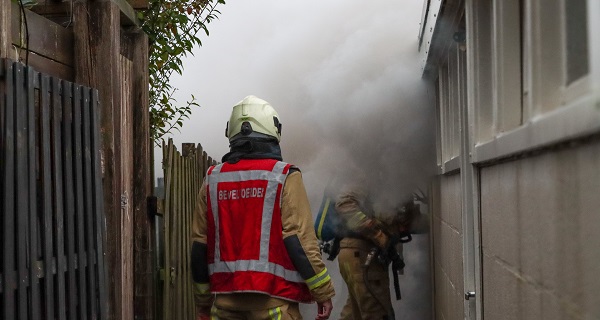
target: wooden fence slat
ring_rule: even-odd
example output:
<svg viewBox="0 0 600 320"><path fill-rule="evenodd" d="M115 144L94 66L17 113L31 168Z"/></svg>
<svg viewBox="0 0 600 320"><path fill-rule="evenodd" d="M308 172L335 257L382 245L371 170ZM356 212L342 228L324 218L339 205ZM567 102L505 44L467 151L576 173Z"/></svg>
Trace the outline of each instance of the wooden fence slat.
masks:
<svg viewBox="0 0 600 320"><path fill-rule="evenodd" d="M200 145L201 144L197 144L196 151L196 168L197 166L198 176L197 174L198 179L196 189L195 202L198 201L198 196L203 182L204 174L204 173L201 161L202 157L202 149ZM194 317L196 313L196 311L195 310L194 313ZM192 300L193 302L193 298L192 296ZM195 308L195 304L193 304L194 306Z"/></svg>
<svg viewBox="0 0 600 320"><path fill-rule="evenodd" d="M76 272L75 231L75 215L73 174L73 154L72 135L73 91L73 84L69 82L63 81L62 86L63 110L63 125L62 129L63 143L63 179L65 203L66 237L66 253L68 270L66 274L67 282L66 287L68 307L68 311L67 318L72 320L76 319L77 303Z"/></svg>
<svg viewBox="0 0 600 320"><path fill-rule="evenodd" d="M164 287L163 296L164 306L163 319L169 319L171 316L171 266L171 235L170 228L172 212L172 202L173 194L172 189L173 173L173 146L172 139L169 139L167 146L163 146L163 150L165 185L165 201L164 224L163 234L165 234L164 255L164 259L165 263L164 268L164 282L163 280Z"/></svg>
<svg viewBox="0 0 600 320"><path fill-rule="evenodd" d="M54 279L51 264L53 257L53 239L52 234L53 224L52 219L53 215L52 200L52 172L51 168L52 164L51 151L51 120L50 122L51 113L50 81L48 76L43 75L41 80L40 99L40 105L41 113L40 117L41 131L41 148L42 152L41 163L41 175L43 195L42 207L43 223L44 227L43 232L44 243L43 247L44 271L44 298L45 314L54 316Z"/></svg>
<svg viewBox="0 0 600 320"><path fill-rule="evenodd" d="M193 149L192 153L185 158L186 165L185 170L186 179L185 184L185 193L184 198L186 203L186 207L183 228L183 242L184 246L183 255L183 266L185 271L184 278L184 319L189 319L191 306L189 296L191 293L190 261L189 241L190 237L189 226L190 228L189 219L191 215L192 171Z"/></svg>
<svg viewBox="0 0 600 320"><path fill-rule="evenodd" d="M27 105L28 127L28 173L29 197L28 201L29 205L29 239L30 247L29 254L30 300L30 319L35 320L39 319L40 311L39 280L37 276L37 271L34 265L38 260L38 254L39 250L38 245L38 230L37 197L36 164L37 157L36 150L36 110L34 94L34 77L39 75L30 67L26 68L27 78Z"/></svg>
<svg viewBox="0 0 600 320"><path fill-rule="evenodd" d="M179 298L179 308L179 318L183 319L183 313L185 305L184 296L184 279L185 275L183 265L183 249L184 245L182 240L183 236L183 220L185 216L185 204L184 200L185 196L185 187L184 183L185 177L185 159L178 154L179 162L179 175L178 180L179 190L178 197L179 195L178 207L179 207L177 219L177 251L176 262L178 266L177 279L177 286Z"/></svg>
<svg viewBox="0 0 600 320"><path fill-rule="evenodd" d="M191 249L191 240L192 219L195 205L196 197L198 193L197 186L198 182L197 171L197 151L194 144L194 153L190 161L190 178L189 207L188 222L186 228L187 239L186 244L186 256L188 260L186 264L188 271L187 279L186 281L188 285L188 291L187 296L189 308L188 309L188 315L189 319L194 319L194 315L193 290L193 282L191 274L191 255L190 257Z"/></svg>
<svg viewBox="0 0 600 320"><path fill-rule="evenodd" d="M79 295L78 294L79 312L80 318L88 318L86 299L88 293L86 285L85 262L85 257L86 253L84 233L84 221L83 182L81 126L82 90L82 86L76 85L74 89L73 122L72 130L74 147L73 155L74 159L75 177L74 181L75 189L75 213L78 263L77 264L77 272Z"/></svg>
<svg viewBox="0 0 600 320"><path fill-rule="evenodd" d="M17 64L15 71L15 100L17 109L16 116L16 158L16 169L17 177L16 181L17 199L17 205L16 209L17 215L17 252L18 284L18 314L20 319L25 319L27 316L27 285L28 281L27 266L27 232L28 208L27 179L23 179L27 176L27 120L26 97L24 71L23 65Z"/></svg>
<svg viewBox="0 0 600 320"><path fill-rule="evenodd" d="M179 152L175 153L176 161L176 196L173 234L176 240L173 242L174 246L173 251L175 254L173 257L173 264L176 265L175 290L175 296L176 298L175 303L182 301L181 286L182 277L181 260L181 235L182 195L182 175L182 158ZM182 318L182 312L181 307L174 307L178 319Z"/></svg>
<svg viewBox="0 0 600 320"><path fill-rule="evenodd" d="M173 196L171 222L171 236L173 240L171 243L171 264L174 269L174 277L172 280L172 284L174 292L173 295L175 299L173 300L171 308L175 311L175 316L180 319L180 308L177 308L177 301L180 301L179 286L179 282L180 274L178 261L179 251L178 252L179 244L178 232L179 224L178 216L180 213L180 209L179 205L180 201L180 179L179 175L180 171L180 158L176 147L173 147L173 154L174 162L173 169L173 181L174 185L173 192Z"/></svg>
<svg viewBox="0 0 600 320"><path fill-rule="evenodd" d="M185 218L187 208L185 199L186 193L186 161L185 157L181 157L180 174L180 213L178 221L179 223L178 233L179 243L179 249L178 262L180 270L178 280L181 305L180 304L181 314L181 318L183 319L185 312L185 306L186 308L185 299L185 268L184 264L185 258L184 248L185 248L184 240L185 232L184 228Z"/></svg>
<svg viewBox="0 0 600 320"><path fill-rule="evenodd" d="M187 310L186 319L193 319L193 304L190 298L192 294L191 262L190 257L191 248L190 244L191 232L191 220L193 209L194 189L194 174L195 172L194 167L195 150L193 150L194 153L189 157L188 174L188 213L186 216L186 237L187 241L185 242L186 246L185 255L186 260L184 264L186 268L186 290L185 297L187 304L186 312ZM192 143L192 149L194 146Z"/></svg>
<svg viewBox="0 0 600 320"><path fill-rule="evenodd" d="M51 78L52 94L53 104L52 102L53 136L52 148L53 164L53 177L55 226L54 233L56 248L56 257L57 297L58 319L66 319L65 275L66 267L66 262L64 258L64 208L62 182L62 129L61 125L62 119L62 100L59 89L61 80L57 78Z"/></svg>
<svg viewBox="0 0 600 320"><path fill-rule="evenodd" d="M172 217L173 217L173 229L171 234L174 238L172 252L174 253L172 257L172 263L175 267L174 291L175 303L181 300L181 293L180 289L181 277L180 251L181 246L180 241L180 225L181 205L180 207L181 199L181 158L179 153L174 153L175 161L174 171L175 185L174 191L175 193L174 209ZM177 319L181 319L181 308L173 307L175 311L175 316Z"/></svg>
<svg viewBox="0 0 600 320"><path fill-rule="evenodd" d="M104 251L105 245L105 228L103 216L104 210L101 164L100 153L101 148L100 141L100 118L99 96L98 91L94 89L92 92L92 110L91 115L92 135L91 146L93 151L91 155L94 168L93 176L94 208L94 228L96 252L97 271L99 302L100 319L104 320L108 319L108 300L106 287L106 280L105 255Z"/></svg>
<svg viewBox="0 0 600 320"><path fill-rule="evenodd" d="M206 152L204 151L203 150L202 157L202 161L205 174L210 166L208 163L208 156Z"/></svg>
<svg viewBox="0 0 600 320"><path fill-rule="evenodd" d="M191 239L192 232L193 218L194 211L199 191L200 183L200 172L198 168L198 151L195 145L194 147L193 168L193 173L192 177L193 181L193 185L191 199L191 210L189 218L188 233L188 239ZM191 241L188 240L188 256L190 260L188 264L189 270L189 274L190 292L188 296L190 303L190 319L194 319L195 311L195 307L193 299L193 282L192 273L191 258L190 254L191 250Z"/></svg>
<svg viewBox="0 0 600 320"><path fill-rule="evenodd" d="M183 318L186 319L188 308L188 292L189 286L188 276L189 272L188 261L189 252L187 250L187 245L189 242L188 232L187 227L188 227L189 205L189 158L187 157L183 158L184 163L183 170L183 194L182 192L184 209L182 210L183 216L182 215L183 220L181 233L182 255L182 284Z"/></svg>
<svg viewBox="0 0 600 320"><path fill-rule="evenodd" d="M3 133L5 153L4 154L2 207L3 207L3 256L3 291L2 295L3 319L16 319L16 311L15 294L14 289L16 285L15 278L12 274L15 268L15 263L14 259L15 251L15 233L14 229L15 211L15 157L15 132L14 115L15 111L14 102L14 92L11 90L14 85L13 72L13 63L8 60L4 60L5 76L4 78L6 90L0 100L5 100L4 121L4 133Z"/></svg>
<svg viewBox="0 0 600 320"><path fill-rule="evenodd" d="M84 224L84 228L86 237L87 249L87 275L89 287L88 296L88 303L91 315L97 316L97 307L96 284L95 273L97 271L94 254L93 256L94 248L93 219L92 186L92 172L91 143L90 110L91 104L90 89L86 87L83 91L82 120L83 150L84 196L85 211Z"/></svg>
<svg viewBox="0 0 600 320"><path fill-rule="evenodd" d="M196 160L198 163L198 185L197 187L199 192L202 185L203 180L204 182L204 176L206 173L206 168L204 168L204 163L202 163L202 154L203 150L201 145L199 143L196 149L196 154L197 159Z"/></svg>

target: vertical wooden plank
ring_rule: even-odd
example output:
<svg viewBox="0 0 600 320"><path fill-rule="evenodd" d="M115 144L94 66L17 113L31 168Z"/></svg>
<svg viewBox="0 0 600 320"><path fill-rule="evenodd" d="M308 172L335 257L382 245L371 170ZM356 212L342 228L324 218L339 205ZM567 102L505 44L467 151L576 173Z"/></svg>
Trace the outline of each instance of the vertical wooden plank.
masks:
<svg viewBox="0 0 600 320"><path fill-rule="evenodd" d="M62 182L62 129L61 125L62 119L62 100L59 89L61 80L55 78L51 78L52 94L52 136L53 178L55 229L54 240L56 244L56 248L55 257L56 261L57 297L57 317L60 319L66 319L65 277L64 273L66 270L66 262L64 258L64 208Z"/></svg>
<svg viewBox="0 0 600 320"><path fill-rule="evenodd" d="M121 208L121 252L120 260L122 261L121 274L123 281L121 294L122 296L122 308L121 319L129 319L133 318L133 281L134 277L133 272L133 203L132 199L133 189L132 180L133 164L132 160L133 156L132 133L133 133L132 112L131 82L132 66L131 61L123 56L120 56L121 99L119 123L115 123L115 128L119 128L120 137L121 187L121 195L122 199Z"/></svg>
<svg viewBox="0 0 600 320"><path fill-rule="evenodd" d="M83 176L84 212L83 219L85 238L87 247L86 251L87 265L88 294L87 301L90 311L90 318L95 319L97 316L96 275L96 269L94 251L93 214L92 191L92 170L91 147L91 126L90 122L91 92L91 88L82 87L82 106L81 110L82 118L82 132L83 170Z"/></svg>
<svg viewBox="0 0 600 320"><path fill-rule="evenodd" d="M180 314L181 310L177 307L177 303L181 300L179 289L179 281L181 277L180 274L178 259L179 255L179 236L178 238L179 230L179 218L180 210L179 206L180 200L179 194L180 190L180 179L179 175L180 171L180 159L179 154L174 147L173 158L174 156L173 167L173 185L172 218L171 228L169 237L171 238L171 253L172 251L171 260L172 270L175 278L171 279L171 284L173 288L173 297L172 306L175 319L176 318L181 318Z"/></svg>
<svg viewBox="0 0 600 320"><path fill-rule="evenodd" d="M15 64L15 94L16 116L15 122L16 132L16 190L19 190L16 195L17 204L16 208L17 218L17 248L18 290L18 315L21 320L27 318L27 283L29 282L27 270L27 237L28 203L27 154L27 116L24 68L22 64Z"/></svg>
<svg viewBox="0 0 600 320"><path fill-rule="evenodd" d="M188 299L190 307L189 310L189 315L190 319L194 319L195 312L193 300L193 282L191 274L191 240L190 242L191 237L192 221L196 197L198 193L196 186L198 185L197 154L196 149L194 144L194 154L191 160L191 187L189 200L190 202L190 211L188 217L188 224L186 228L187 232L187 252L188 262L187 266L188 270L188 282L189 288Z"/></svg>
<svg viewBox="0 0 600 320"><path fill-rule="evenodd" d="M152 222L153 217L148 217L147 198L153 194L152 187L152 173L153 169L151 157L153 144L150 137L148 87L149 89L148 66L148 36L143 32L132 35L133 53L133 81L132 86L133 104L133 144L136 150L133 154L134 170L133 175L134 195L133 193L134 213L134 282L135 288L134 313L137 320L155 319L154 308L156 296L154 283L153 256L153 230L154 226Z"/></svg>
<svg viewBox="0 0 600 320"><path fill-rule="evenodd" d="M189 304L190 306L188 315L189 319L194 319L195 311L193 300L193 292L191 270L191 255L190 257L191 249L191 236L192 222L194 210L196 199L198 192L198 187L199 183L197 162L198 156L196 149L194 145L194 152L193 157L191 160L191 167L192 171L191 178L191 188L189 200L190 202L190 211L188 217L188 223L186 228L187 232L187 237L188 241L186 242L187 246L188 268L188 283L189 287L188 298Z"/></svg>
<svg viewBox="0 0 600 320"><path fill-rule="evenodd" d="M198 179L194 197L194 208L195 206L195 202L199 200L198 199L199 192L203 182L203 168L201 160L202 160L202 149L200 145L201 144L197 144L196 151L196 160L197 175ZM192 296L192 303L193 301L193 294ZM194 311L194 316L196 313L196 311ZM193 305L195 306L194 302Z"/></svg>
<svg viewBox="0 0 600 320"><path fill-rule="evenodd" d="M76 319L77 304L76 269L77 271L75 245L77 241L75 237L75 210L74 187L73 150L72 139L73 107L73 83L62 81L62 87L63 110L62 129L63 143L62 147L63 165L63 179L65 206L66 235L65 239L66 245L67 272L66 275L66 293L68 306L67 313L67 318L72 320Z"/></svg>
<svg viewBox="0 0 600 320"><path fill-rule="evenodd" d="M173 180L174 170L174 148L172 139L168 139L168 146L164 149L163 158L165 170L165 202L164 225L164 237L165 241L164 248L164 260L165 264L164 273L164 299L163 299L165 306L163 315L163 319L169 319L172 315L172 302L173 298L172 291L172 270L173 266L171 257L172 253L171 249L173 241L171 237L171 228L173 217L174 184Z"/></svg>
<svg viewBox="0 0 600 320"><path fill-rule="evenodd" d="M30 297L30 319L35 320L39 319L41 313L39 291L39 280L37 276L37 269L35 265L39 259L38 236L37 199L37 191L36 162L37 158L36 149L36 109L34 93L34 77L39 76L31 67L26 68L27 76L27 104L28 126L28 173L29 177L28 181L29 187L28 193L29 197L28 201L29 205L29 226L30 234L29 241L30 245L29 256Z"/></svg>
<svg viewBox="0 0 600 320"><path fill-rule="evenodd" d="M197 144L196 151L196 159L197 175L198 179L194 197L194 206L195 208L195 204L198 199L199 192L201 188L203 182L203 178L204 172L201 160L202 160L202 148L200 144ZM192 295L192 302L194 301ZM194 315L196 314L194 310ZM193 216L192 219L193 221Z"/></svg>
<svg viewBox="0 0 600 320"><path fill-rule="evenodd" d="M184 235L183 225L185 217L185 202L184 198L185 192L185 158L180 156L179 193L179 208L177 236L178 243L177 247L178 253L177 261L178 265L178 289L180 297L178 301L178 308L181 313L179 318L183 318L185 311L184 281L185 277L185 273L183 263L183 250L184 245L183 241Z"/></svg>
<svg viewBox="0 0 600 320"><path fill-rule="evenodd" d="M182 290L183 294L182 298L183 306L183 312L182 319L188 318L187 317L189 307L188 302L188 259L189 253L187 250L187 244L189 243L189 239L187 229L187 219L189 212L189 166L190 160L188 156L183 159L183 191L182 195L184 207L182 211L183 215L182 216L181 240L182 254L181 258L182 272Z"/></svg>
<svg viewBox="0 0 600 320"><path fill-rule="evenodd" d="M203 151L202 155L202 159L203 165L204 173L205 175L208 169L209 169L210 165L208 161L208 156L206 152L204 151Z"/></svg>
<svg viewBox="0 0 600 320"><path fill-rule="evenodd" d="M12 56L11 48L12 41L11 34L11 0L0 0L0 58L7 58Z"/></svg>
<svg viewBox="0 0 600 320"><path fill-rule="evenodd" d="M6 88L3 99L5 109L4 112L4 131L3 135L4 143L4 167L2 168L3 176L2 212L3 226L2 234L3 258L3 272L2 313L3 319L12 319L16 318L15 301L15 294L14 289L16 285L15 277L12 275L15 269L15 262L14 258L15 250L15 233L14 229L15 221L15 157L15 121L14 94L13 63L7 60L4 60L5 75L4 84Z"/></svg>
<svg viewBox="0 0 600 320"><path fill-rule="evenodd" d="M181 225L183 213L182 198L182 176L183 166L181 154L178 152L176 155L177 162L176 171L176 207L175 214L176 212L173 236L175 238L173 251L176 253L174 257L174 263L176 266L176 276L175 281L176 299L174 306L177 318L182 318L182 279L183 275L181 261L181 254L182 250L181 235L182 230Z"/></svg>
<svg viewBox="0 0 600 320"><path fill-rule="evenodd" d="M43 245L44 277L43 281L44 285L44 302L45 314L54 316L54 277L52 269L53 253L53 241L52 232L53 228L52 185L52 173L51 136L52 132L51 123L51 112L50 81L48 76L42 74L40 90L40 105L41 146L42 154L40 168L41 166L42 193L42 219L44 227L43 230Z"/></svg>
<svg viewBox="0 0 600 320"><path fill-rule="evenodd" d="M196 161L195 144L193 147L193 153L190 159L190 183L188 195L189 207L188 220L186 224L186 236L188 240L186 243L186 257L188 262L186 263L187 273L186 282L188 286L188 291L186 294L186 298L188 302L188 314L186 314L186 318L193 319L194 311L194 305L192 300L193 294L192 290L191 267L191 261L190 256L191 248L190 244L191 234L191 220L193 212L193 206L195 198L195 180L196 166L195 159Z"/></svg>
<svg viewBox="0 0 600 320"><path fill-rule="evenodd" d="M120 202L120 178L121 168L119 148L115 148L115 141L119 141L120 137L119 121L120 89L121 80L118 71L120 51L120 10L114 2L86 2L74 2L74 20L78 22L74 24L75 46L75 77L77 82L98 89L99 98L102 103L100 110L100 143L102 150L102 157L105 164L103 174L104 206L106 221L106 275L108 298L109 309L108 319L121 318L123 303L122 291L124 284L121 274L122 262L119 255L121 235L119 226L121 221Z"/></svg>
<svg viewBox="0 0 600 320"><path fill-rule="evenodd" d="M196 151L196 157L197 175L198 179L197 184L197 188L199 192L203 182L204 171L201 160L202 158L202 148L200 144L197 144Z"/></svg>
<svg viewBox="0 0 600 320"><path fill-rule="evenodd" d="M98 91L92 90L92 110L91 115L92 133L93 131L91 144L92 154L92 159L94 166L93 180L94 204L94 227L95 241L97 266L98 289L99 299L100 319L104 320L108 319L108 306L106 285L105 250L105 244L104 205L104 199L102 185L101 158L100 154L101 150L100 131L100 112Z"/></svg>
<svg viewBox="0 0 600 320"><path fill-rule="evenodd" d="M204 154L202 146L199 143L197 148L198 156L198 165L200 172L200 176L201 180L200 183L202 183L206 172L207 168L205 168L203 160L203 154Z"/></svg>
<svg viewBox="0 0 600 320"><path fill-rule="evenodd" d="M183 223L185 215L185 210L184 195L185 191L184 186L184 181L185 163L184 158L179 155L179 190L178 195L179 199L178 204L178 222L177 235L178 243L177 248L178 254L177 258L178 268L177 281L179 295L178 304L179 313L180 318L183 318L185 305L183 304L184 298L184 283L185 275L183 265L183 246L184 248L183 239L184 235L183 230Z"/></svg>
<svg viewBox="0 0 600 320"><path fill-rule="evenodd" d="M185 159L186 163L186 189L184 197L186 204L186 211L183 230L184 231L183 236L184 243L183 257L184 279L184 295L183 299L185 304L184 315L184 319L188 319L191 314L190 311L191 306L190 304L189 296L191 293L190 288L191 281L189 272L190 270L189 263L190 252L188 247L190 242L189 225L189 221L192 183L191 179L192 169L193 152Z"/></svg>
<svg viewBox="0 0 600 320"><path fill-rule="evenodd" d="M158 264L159 268L159 279L158 283L160 284L160 299L162 307L159 311L161 313L158 316L160 320L164 320L168 311L167 292L167 267L168 241L166 227L168 223L168 201L170 188L168 184L169 178L169 160L167 151L168 146L165 140L161 140L162 160L163 179L162 184L163 188L162 193L162 220L160 224L159 234L158 238L162 240L158 245L160 254L159 258L160 260Z"/></svg>
<svg viewBox="0 0 600 320"><path fill-rule="evenodd" d="M79 318L88 318L86 299L88 293L86 283L85 265L86 261L85 257L86 253L84 229L84 217L85 213L84 208L83 182L82 149L81 124L82 94L83 87L76 85L74 89L73 119L72 126L73 155L74 173L75 212L76 232L77 246L76 244L77 260L77 276L79 295L78 294L79 314Z"/></svg>

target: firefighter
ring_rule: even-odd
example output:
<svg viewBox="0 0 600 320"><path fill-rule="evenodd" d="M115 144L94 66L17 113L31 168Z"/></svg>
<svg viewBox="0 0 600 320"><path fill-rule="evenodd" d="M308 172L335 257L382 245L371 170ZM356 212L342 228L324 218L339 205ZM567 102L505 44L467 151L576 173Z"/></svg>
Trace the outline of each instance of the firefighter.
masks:
<svg viewBox="0 0 600 320"><path fill-rule="evenodd" d="M197 319L208 319L209 314L214 319L301 319L299 303L317 302L317 319L328 319L333 308L331 300L335 293L330 277L320 255L318 244L312 225L311 212L300 169L282 161L280 146L281 126L278 114L268 102L253 96L248 96L234 106L226 130L230 145L230 152L223 157L221 164L209 168L199 194L193 217L191 258Z"/></svg>
<svg viewBox="0 0 600 320"><path fill-rule="evenodd" d="M348 299L341 312L340 320L361 319L394 319L394 314L390 294L389 264L393 265L393 272L402 273L404 265L401 254L401 242L410 241L410 233L422 233L427 232L429 225L427 216L421 214L417 207L411 205L412 199L395 208L393 213L375 214L368 193L359 187L347 187L339 196L336 202L335 208L345 227L344 236L339 245L338 261L341 274L348 288ZM400 298L399 285L396 280L397 299ZM408 235L408 240L404 239Z"/></svg>

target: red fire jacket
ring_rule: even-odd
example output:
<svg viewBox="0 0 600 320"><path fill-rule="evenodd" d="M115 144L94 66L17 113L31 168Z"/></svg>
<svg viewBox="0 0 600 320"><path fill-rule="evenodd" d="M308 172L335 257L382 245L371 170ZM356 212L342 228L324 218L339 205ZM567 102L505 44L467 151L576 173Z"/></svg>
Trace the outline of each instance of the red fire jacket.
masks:
<svg viewBox="0 0 600 320"><path fill-rule="evenodd" d="M301 302L310 302L312 298L307 285L292 263L283 241L280 200L283 186L291 165L277 160L266 159L246 160L233 164L225 163L209 168L207 178L207 253L211 290L215 293L250 292L260 292L284 299Z"/></svg>

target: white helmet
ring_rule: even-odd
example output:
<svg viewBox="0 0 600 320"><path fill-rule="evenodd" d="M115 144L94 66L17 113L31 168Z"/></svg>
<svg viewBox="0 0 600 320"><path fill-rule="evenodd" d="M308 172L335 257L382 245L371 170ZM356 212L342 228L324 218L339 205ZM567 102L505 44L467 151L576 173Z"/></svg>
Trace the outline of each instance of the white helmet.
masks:
<svg viewBox="0 0 600 320"><path fill-rule="evenodd" d="M230 142L241 137L260 137L265 135L273 137L280 141L281 133L281 125L278 114L268 102L251 95L246 97L234 106L226 128L226 137L228 137Z"/></svg>

